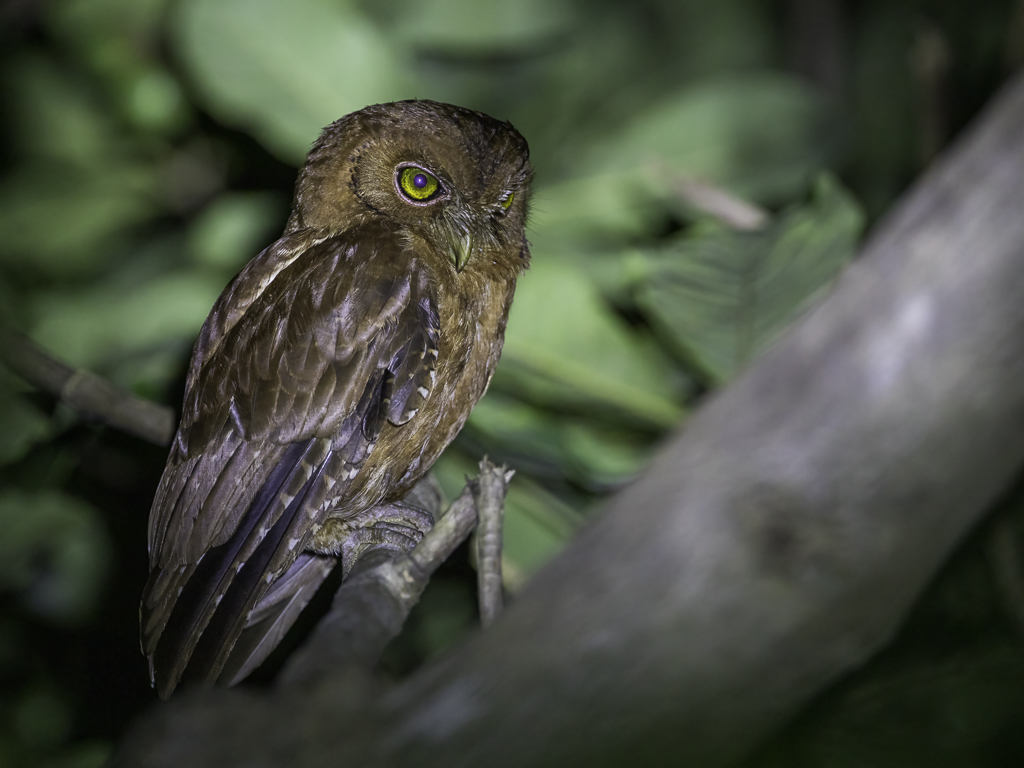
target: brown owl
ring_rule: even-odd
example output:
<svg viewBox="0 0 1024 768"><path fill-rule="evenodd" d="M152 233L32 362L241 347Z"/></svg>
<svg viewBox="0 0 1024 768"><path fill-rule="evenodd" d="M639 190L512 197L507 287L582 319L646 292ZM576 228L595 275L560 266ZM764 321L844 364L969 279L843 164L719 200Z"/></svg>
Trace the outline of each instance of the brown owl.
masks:
<svg viewBox="0 0 1024 768"><path fill-rule="evenodd" d="M180 425L152 507L149 526L150 575L141 604L142 643L159 696L166 699L180 682L233 684L266 658L360 530L379 520L370 511L403 498L451 442L486 389L498 360L518 274L530 264L524 230L532 175L526 141L510 124L464 108L427 101L407 101L366 107L328 126L314 145L298 177L292 212L283 236L252 260L225 289L202 328L191 361Z"/></svg>

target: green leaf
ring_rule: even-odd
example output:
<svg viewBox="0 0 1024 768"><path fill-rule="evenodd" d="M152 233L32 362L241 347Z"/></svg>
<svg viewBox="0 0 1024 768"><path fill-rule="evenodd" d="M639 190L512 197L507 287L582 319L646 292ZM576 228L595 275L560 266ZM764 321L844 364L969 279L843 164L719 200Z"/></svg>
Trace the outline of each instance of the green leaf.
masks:
<svg viewBox="0 0 1024 768"><path fill-rule="evenodd" d="M369 104L416 96L403 82L398 55L391 51L374 25L361 13L355 0L185 0L178 5L172 40L211 112L226 123L249 131L281 158L298 164L322 128L344 115Z"/></svg>
<svg viewBox="0 0 1024 768"><path fill-rule="evenodd" d="M693 362L714 384L728 380L762 348L779 335L834 279L853 255L864 220L855 200L830 176L820 177L810 203L786 211L764 231L741 233L710 223L660 249L639 255L637 269L643 273L637 291L638 304L672 347Z"/></svg>
<svg viewBox="0 0 1024 768"><path fill-rule="evenodd" d="M12 62L5 84L9 86L12 103L10 108L12 139L27 156L66 163L79 168L102 170L103 163L117 152L117 142L125 137L119 135L114 121L88 89L84 88L51 60L34 56L24 56Z"/></svg>
<svg viewBox="0 0 1024 768"><path fill-rule="evenodd" d="M101 284L80 292L54 291L40 294L34 302L33 313L35 321L30 333L38 343L71 365L101 371L126 358L164 350L177 360L185 346L191 344L223 287L226 280L221 274L197 271L164 274L138 285ZM132 386L129 382L117 381L123 385Z"/></svg>
<svg viewBox="0 0 1024 768"><path fill-rule="evenodd" d="M8 178L0 188L0 236L5 244L0 257L0 265L60 276L93 272L111 261L126 230L138 226L152 217L158 211L153 189L156 182L155 169L139 166L119 166L113 163L100 170L77 172L33 165Z"/></svg>
<svg viewBox="0 0 1024 768"><path fill-rule="evenodd" d="M653 455L656 446L653 438L649 435L602 424L594 420L575 420L566 423L560 437L560 441L568 469L567 474L571 479L592 490L610 491L633 479L646 467Z"/></svg>
<svg viewBox="0 0 1024 768"><path fill-rule="evenodd" d="M78 44L107 45L106 54L99 50L92 52L95 58L118 59L122 56L121 49L135 47L144 49L148 46L158 47L161 27L169 0L64 0L48 9L48 21L63 36Z"/></svg>
<svg viewBox="0 0 1024 768"><path fill-rule="evenodd" d="M512 466L529 470L532 466L540 474L550 474L550 467L556 467L560 474L591 490L604 491L629 481L645 466L652 453L653 437L649 434L602 423L595 419L578 418L537 408L518 400L492 392L480 401L468 420L465 434L492 455L501 454Z"/></svg>
<svg viewBox="0 0 1024 768"><path fill-rule="evenodd" d="M670 190L675 176L692 176L723 185L742 195L759 200L787 199L804 187L813 172L822 166L829 145L827 115L819 98L797 79L780 75L762 74L710 79L683 88L634 118L626 130L595 149L595 155L607 168L643 169L646 183L655 191Z"/></svg>
<svg viewBox="0 0 1024 768"><path fill-rule="evenodd" d="M527 462L536 465L561 465L563 457L558 438L561 429L561 423L557 416L516 399L492 391L474 407L462 435L483 446L489 454L499 452L510 457L513 466L521 467Z"/></svg>
<svg viewBox="0 0 1024 768"><path fill-rule="evenodd" d="M616 246L626 239L644 237L657 228L665 217L665 210L650 193L642 167L631 170L604 170L588 175L539 186L534 195L530 223L531 251L543 260L547 253L557 257L569 250L579 248L581 243L596 249L611 242ZM595 160L591 160L582 167L594 167Z"/></svg>
<svg viewBox="0 0 1024 768"><path fill-rule="evenodd" d="M389 14L394 20L394 30L402 41L417 48L466 54L500 51L507 55L532 49L570 31L573 20L573 9L567 0L521 0L517 2L481 2L477 0L401 0L392 3Z"/></svg>
<svg viewBox="0 0 1024 768"><path fill-rule="evenodd" d="M705 0L674 0L670 3L656 4L658 31L669 50L661 49L662 69L675 70L677 83L681 75L688 79L695 76L773 66L777 60L777 19L773 18L773 9L759 0L720 0L710 3Z"/></svg>
<svg viewBox="0 0 1024 768"><path fill-rule="evenodd" d="M572 264L538 259L519 282L508 325L502 361L495 377L495 389L553 406L587 410L625 417L662 429L677 424L683 412L678 400L680 382L672 364L652 340L633 330L612 311L582 269Z"/></svg>
<svg viewBox="0 0 1024 768"><path fill-rule="evenodd" d="M159 133L169 133L181 129L186 123L189 113L184 93L174 76L162 66L161 44L168 0L66 0L50 8L48 21L57 38L103 81L113 106L135 127Z"/></svg>
<svg viewBox="0 0 1024 768"><path fill-rule="evenodd" d="M531 238L539 247L552 243L560 245L581 239L598 243L647 235L671 213L686 213L676 191L683 179L698 179L715 184L744 197L764 202L785 201L804 191L813 174L827 162L834 142L824 106L808 88L788 76L758 74L739 77L709 79L682 87L644 110L639 110L621 130L614 131L579 154L567 178L538 189L532 223L536 235Z"/></svg>
<svg viewBox="0 0 1024 768"><path fill-rule="evenodd" d="M236 271L256 255L273 238L273 229L283 218L281 201L274 193L224 193L205 207L192 224L189 234L189 250L194 260L199 264L215 268Z"/></svg>
<svg viewBox="0 0 1024 768"><path fill-rule="evenodd" d="M0 254L0 264L18 271L62 278L93 274L110 264L118 255L127 234L159 214L168 185L161 168L158 147L144 145L123 132L105 104L72 75L45 59L27 56L16 60L11 78L13 138L24 160L0 185L0 237L5 245Z"/></svg>
<svg viewBox="0 0 1024 768"><path fill-rule="evenodd" d="M515 591L521 588L532 575L562 551L583 522L576 512L537 484L525 478L514 478L510 485L506 501L503 534L503 580L508 589Z"/></svg>
<svg viewBox="0 0 1024 768"><path fill-rule="evenodd" d="M18 490L6 490L0 496L0 588L17 592L33 611L51 620L63 622L81 620L93 610L106 574L110 552L110 542L95 509L78 499L55 491L30 493Z"/></svg>

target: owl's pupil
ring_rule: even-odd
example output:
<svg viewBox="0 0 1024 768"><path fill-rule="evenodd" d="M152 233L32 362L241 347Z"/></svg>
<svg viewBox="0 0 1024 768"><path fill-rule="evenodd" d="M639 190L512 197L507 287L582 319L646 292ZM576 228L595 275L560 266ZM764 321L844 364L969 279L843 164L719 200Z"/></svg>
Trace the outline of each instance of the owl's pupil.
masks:
<svg viewBox="0 0 1024 768"><path fill-rule="evenodd" d="M440 187L438 180L429 172L423 169L406 167L400 171L396 178L396 185L400 193L413 203L421 203L428 202L434 198Z"/></svg>

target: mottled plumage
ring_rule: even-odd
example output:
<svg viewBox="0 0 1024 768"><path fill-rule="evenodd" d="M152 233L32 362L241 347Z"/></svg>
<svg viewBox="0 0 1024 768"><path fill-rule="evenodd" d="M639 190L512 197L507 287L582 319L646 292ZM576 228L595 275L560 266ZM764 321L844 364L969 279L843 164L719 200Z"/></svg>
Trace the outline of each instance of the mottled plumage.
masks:
<svg viewBox="0 0 1024 768"><path fill-rule="evenodd" d="M250 262L224 291L202 329L191 362L180 426L152 507L149 534L151 575L142 600L142 642L159 695L166 698L182 680L229 684L245 676L272 650L342 554L355 529L381 517L365 514L404 497L456 435L489 382L500 353L516 279L530 260L524 230L531 175L526 142L510 125L469 110L424 100L371 106L329 125L314 146L299 176L292 213L283 236Z"/></svg>

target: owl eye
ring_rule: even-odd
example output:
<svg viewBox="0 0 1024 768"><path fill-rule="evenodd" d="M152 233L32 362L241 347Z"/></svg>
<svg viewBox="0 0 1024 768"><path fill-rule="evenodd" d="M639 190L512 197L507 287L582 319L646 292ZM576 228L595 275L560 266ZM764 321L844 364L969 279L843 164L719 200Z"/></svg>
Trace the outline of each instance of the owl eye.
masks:
<svg viewBox="0 0 1024 768"><path fill-rule="evenodd" d="M500 203L503 212L507 212L513 202L514 198L514 192L509 192L508 196L503 200Z"/></svg>
<svg viewBox="0 0 1024 768"><path fill-rule="evenodd" d="M437 196L441 189L439 181L433 174L421 168L410 166L399 170L397 176L397 185L401 193L412 202L426 202Z"/></svg>

